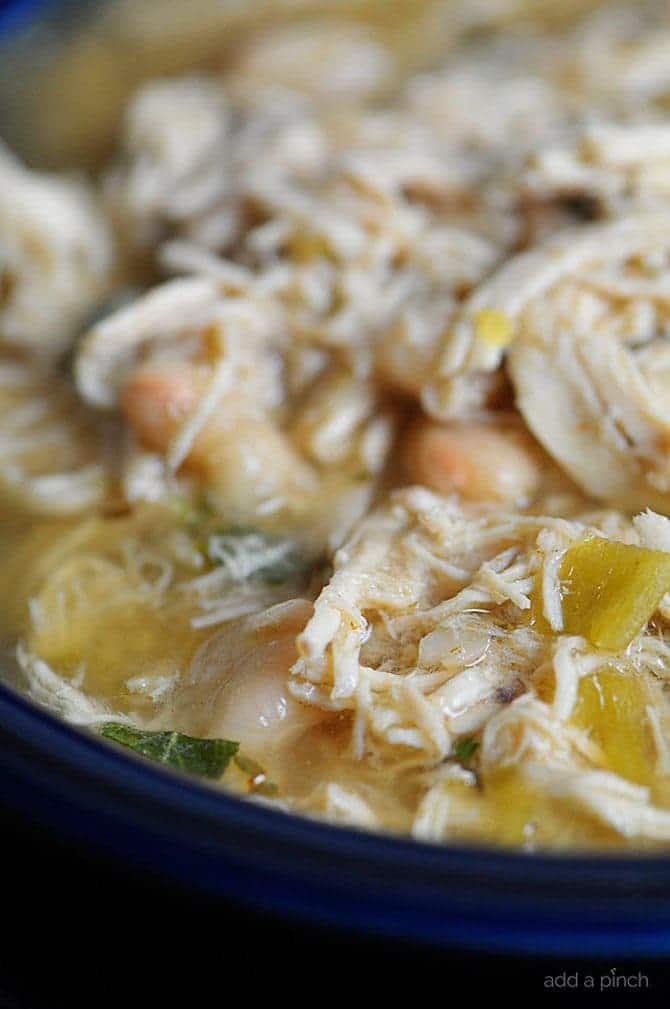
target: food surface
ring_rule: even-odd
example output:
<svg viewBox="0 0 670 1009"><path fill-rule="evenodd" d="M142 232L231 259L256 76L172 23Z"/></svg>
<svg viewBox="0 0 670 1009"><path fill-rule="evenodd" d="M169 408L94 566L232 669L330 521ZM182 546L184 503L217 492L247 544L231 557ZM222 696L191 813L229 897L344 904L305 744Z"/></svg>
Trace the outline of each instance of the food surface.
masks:
<svg viewBox="0 0 670 1009"><path fill-rule="evenodd" d="M533 849L646 849L670 845L670 103L670 5L605 5L551 25L516 4L476 5L418 4L416 20L441 43L408 50L374 18L334 13L257 28L214 69L150 79L128 101L111 156L89 176L31 170L6 148L0 149L0 631L10 681L67 720L114 743L274 807L357 827L410 834L420 841L494 843Z"/></svg>

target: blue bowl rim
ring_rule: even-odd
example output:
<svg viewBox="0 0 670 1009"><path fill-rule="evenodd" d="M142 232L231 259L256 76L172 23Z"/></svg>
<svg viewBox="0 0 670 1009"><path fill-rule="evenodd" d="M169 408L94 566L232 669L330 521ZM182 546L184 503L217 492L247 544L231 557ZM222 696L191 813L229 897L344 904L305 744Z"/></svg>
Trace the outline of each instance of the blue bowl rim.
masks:
<svg viewBox="0 0 670 1009"><path fill-rule="evenodd" d="M536 853L473 846L437 845L386 834L364 832L281 811L240 798L144 760L87 732L71 727L4 684L0 686L0 761L7 804L28 814L33 821L75 842L190 889L244 901L261 909L296 914L312 920L435 942L538 953L667 955L670 950L670 857L651 855L595 855Z"/></svg>
<svg viewBox="0 0 670 1009"><path fill-rule="evenodd" d="M56 6L55 0L7 0L0 4L0 34L13 32L24 28L35 18L37 14Z"/></svg>

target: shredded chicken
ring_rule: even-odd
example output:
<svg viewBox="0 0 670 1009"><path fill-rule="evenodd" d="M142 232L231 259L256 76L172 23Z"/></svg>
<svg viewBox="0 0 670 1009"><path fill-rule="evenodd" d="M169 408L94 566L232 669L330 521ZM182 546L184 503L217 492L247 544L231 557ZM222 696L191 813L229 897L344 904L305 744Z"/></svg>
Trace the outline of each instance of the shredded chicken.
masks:
<svg viewBox="0 0 670 1009"><path fill-rule="evenodd" d="M563 237L505 267L498 279L502 288L506 283L504 276L536 259L536 269L526 289L520 284L515 285L520 301L514 312L518 332L509 352L509 370L516 392L518 406L529 427L559 463L590 496L630 511L647 506L663 511L668 509L670 481L666 455L670 414L663 360L668 304L662 285L663 265L667 252L667 223L657 211L622 218L610 224L585 228L581 235ZM491 287L487 300L495 296Z"/></svg>
<svg viewBox="0 0 670 1009"><path fill-rule="evenodd" d="M0 422L3 432L0 448L0 487L4 500L15 509L43 515L69 515L83 512L102 503L108 488L109 468L101 457L102 435L94 420L77 401L65 382L57 376L50 376L43 367L6 360L0 361Z"/></svg>
<svg viewBox="0 0 670 1009"><path fill-rule="evenodd" d="M578 636L547 637L529 616L541 585L547 612L561 616L561 588L556 582L556 556L562 557L569 545L608 526L608 516L591 516L586 522L482 513L415 488L395 494L388 506L371 516L336 556L334 575L315 603L314 614L298 639L300 657L292 669L294 696L328 710L353 712L352 741L359 759L382 745L420 750L430 762L449 756L457 739L483 729L482 766L488 768L513 763L536 780L536 766L571 769L565 793L552 783L551 795L571 795L595 815L628 836L664 837L666 814L650 808L648 789L632 790L630 812L618 819L595 794L600 772L585 770L599 763L599 748L571 723L581 680L613 664L630 674L647 668L642 635L636 653L605 654ZM447 830L448 809L438 812L429 798L417 814L415 833L423 837ZM547 704L537 696L550 671L555 683L553 703ZM669 520L647 513L637 520L640 529L654 522L668 535ZM449 788L439 783L436 795L450 805ZM636 541L635 530L621 529L624 538ZM618 787L612 774L601 779Z"/></svg>
<svg viewBox="0 0 670 1009"><path fill-rule="evenodd" d="M133 724L133 720L122 713L113 711L108 705L92 698L84 691L57 674L41 659L19 646L17 653L17 660L26 682L28 695L39 704L55 712L67 721L75 725L88 726L95 726L111 721Z"/></svg>
<svg viewBox="0 0 670 1009"><path fill-rule="evenodd" d="M0 144L0 345L27 349L49 356L58 354L71 345L86 318L109 290L114 278L114 250L110 227L102 214L94 193L81 181L31 173Z"/></svg>

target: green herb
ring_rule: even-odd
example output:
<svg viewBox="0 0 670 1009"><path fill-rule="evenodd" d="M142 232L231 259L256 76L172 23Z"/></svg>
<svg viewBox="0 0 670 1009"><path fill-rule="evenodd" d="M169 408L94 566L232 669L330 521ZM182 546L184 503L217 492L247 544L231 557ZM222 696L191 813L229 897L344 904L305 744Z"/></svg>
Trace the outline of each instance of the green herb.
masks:
<svg viewBox="0 0 670 1009"><path fill-rule="evenodd" d="M312 568L312 561L306 558L298 543L292 539L241 526L219 530L209 536L206 549L206 557L212 564L225 566L232 581L243 581L249 578L256 578L270 585L278 585L290 580L303 577Z"/></svg>
<svg viewBox="0 0 670 1009"><path fill-rule="evenodd" d="M230 760L237 753L239 743L223 739L205 739L192 737L175 731L149 731L137 729L124 724L111 722L103 725L101 729L101 735L135 751L140 754L155 761L177 768L189 773L210 778L219 778L225 770Z"/></svg>
<svg viewBox="0 0 670 1009"><path fill-rule="evenodd" d="M304 579L314 566L313 558L307 556L303 547L295 540L289 537L270 533L246 526L215 527L216 512L205 497L193 503L182 496L174 496L170 501L170 506L177 520L188 529L200 554L211 565L225 568L231 582L243 582L250 578L255 578L269 585L279 585L291 580Z"/></svg>
<svg viewBox="0 0 670 1009"><path fill-rule="evenodd" d="M462 739L455 745L454 752L456 758L460 763L465 764L472 758L479 747L479 741L472 737L467 737Z"/></svg>
<svg viewBox="0 0 670 1009"><path fill-rule="evenodd" d="M186 498L175 495L170 501L170 505L178 521L182 523L190 529L195 530L199 530L214 518L215 513L212 507L206 499L201 500L193 503Z"/></svg>

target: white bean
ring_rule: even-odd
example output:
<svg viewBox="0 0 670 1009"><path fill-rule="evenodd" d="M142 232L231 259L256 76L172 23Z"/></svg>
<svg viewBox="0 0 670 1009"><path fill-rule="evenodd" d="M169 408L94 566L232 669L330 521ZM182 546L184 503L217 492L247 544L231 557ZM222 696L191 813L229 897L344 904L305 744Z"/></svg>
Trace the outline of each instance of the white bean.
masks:
<svg viewBox="0 0 670 1009"><path fill-rule="evenodd" d="M521 429L513 426L502 426L491 421L479 421L467 423L438 423L423 418L411 428L407 435L404 452L405 465L411 479L444 494L457 493L469 501L496 501L521 504L531 498L538 490L542 475L537 451L529 435Z"/></svg>
<svg viewBox="0 0 670 1009"><path fill-rule="evenodd" d="M288 691L289 669L297 658L295 639L311 615L313 605L304 600L292 600L273 607L263 613L228 625L203 645L195 656L185 683L175 697L173 713L180 728L195 735L226 738L240 742L243 752L261 761L271 762L311 727L324 718L323 710L299 703Z"/></svg>

